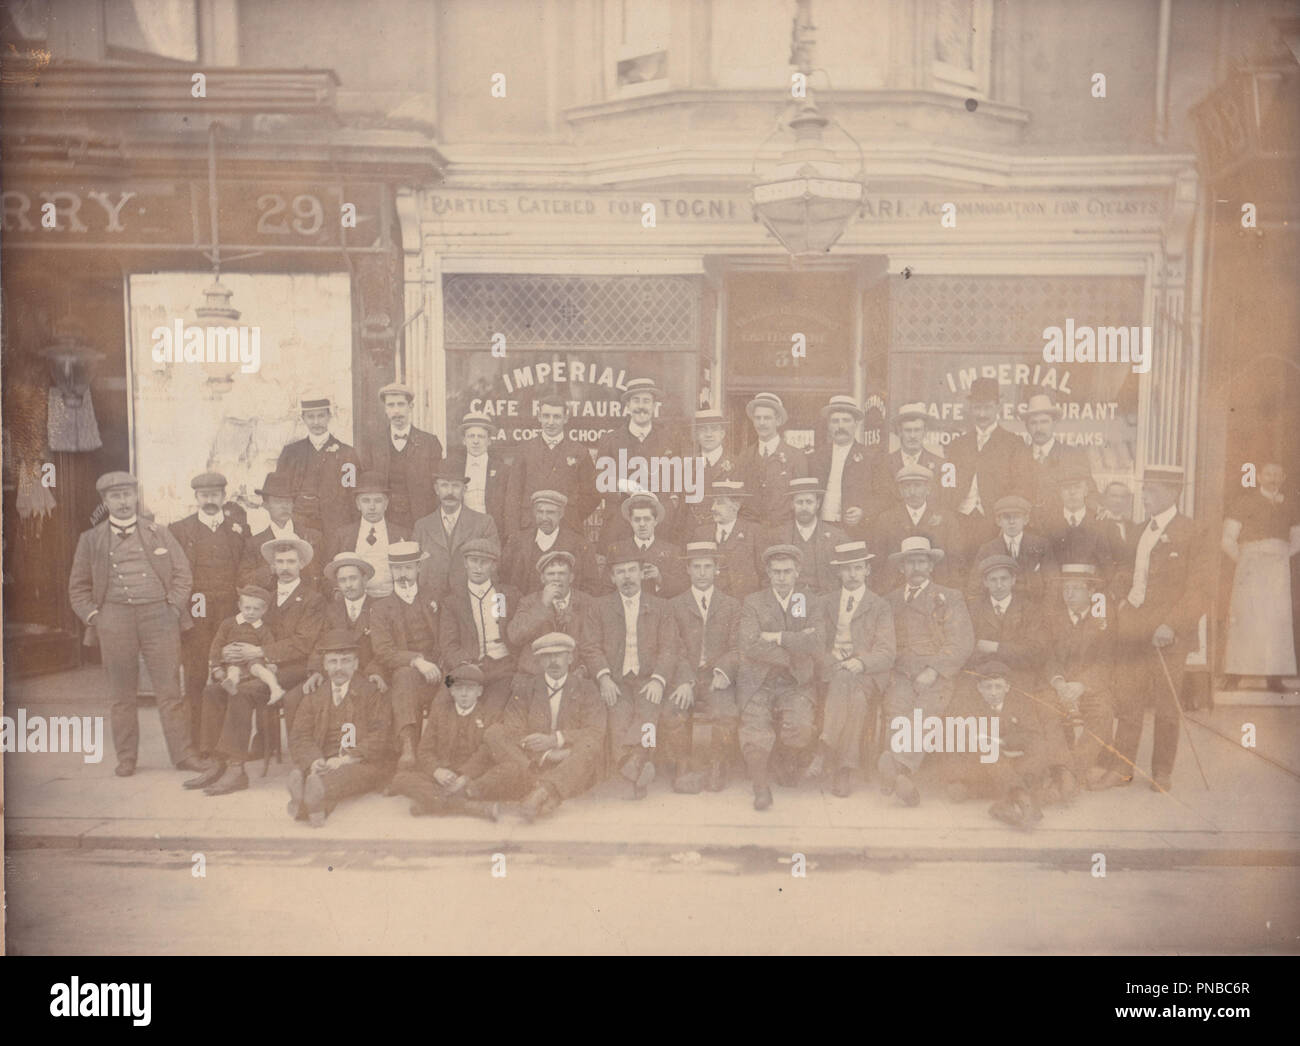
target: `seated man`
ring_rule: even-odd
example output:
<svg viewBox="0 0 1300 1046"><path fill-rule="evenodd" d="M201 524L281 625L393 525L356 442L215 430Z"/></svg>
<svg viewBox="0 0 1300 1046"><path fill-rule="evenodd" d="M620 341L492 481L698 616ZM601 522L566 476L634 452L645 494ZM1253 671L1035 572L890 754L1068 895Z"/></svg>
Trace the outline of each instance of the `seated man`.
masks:
<svg viewBox="0 0 1300 1046"><path fill-rule="evenodd" d="M712 540L687 543L685 557L691 588L671 599L670 606L683 649L678 668L677 682L669 701L685 714L672 720L672 729L662 737L662 750L675 764L674 792L698 794L706 784L711 792L725 788L727 766L735 740L739 719L735 690L739 661L737 636L741 606L739 600L717 589L714 583L718 562L718 547Z"/></svg>
<svg viewBox="0 0 1300 1046"><path fill-rule="evenodd" d="M557 632L538 637L530 651L544 667L527 691L514 694L501 721L488 727L484 737L493 757L493 766L465 787L466 798L475 800L523 798L522 813L528 821L554 812L564 800L590 789L598 772L608 712L593 683L570 673L576 645L572 637Z"/></svg>
<svg viewBox="0 0 1300 1046"><path fill-rule="evenodd" d="M349 632L337 631L318 644L330 686L321 686L301 701L289 739L289 752L294 765L288 784L291 799L287 808L293 820L307 819L312 827L323 827L326 817L342 799L380 789L393 775L392 740L392 713L390 703L371 683L358 674L357 644Z"/></svg>
<svg viewBox="0 0 1300 1046"><path fill-rule="evenodd" d="M750 773L756 810L768 810L774 802L769 783L769 764L781 783L791 786L796 782L799 762L813 741L816 707L815 674L824 641L810 594L797 587L802 554L792 545L774 545L763 551L769 586L744 598L739 629L740 664L737 689L741 718L739 737L742 753Z"/></svg>
<svg viewBox="0 0 1300 1046"><path fill-rule="evenodd" d="M714 480L709 489L712 523L699 525L691 540L698 541L713 541L718 547L719 556L715 582L717 587L739 601L759 589L757 536L758 526L750 520L738 518L742 504L749 495L744 482L736 479Z"/></svg>
<svg viewBox="0 0 1300 1046"><path fill-rule="evenodd" d="M889 604L866 587L872 558L864 541L837 544L831 564L840 571L840 586L826 595L817 607L821 630L827 644L821 653L820 677L826 689L819 748L809 768L809 776L832 775L831 793L841 798L851 795L853 771L859 768L864 729L874 719L895 658L895 636L892 612Z"/></svg>
<svg viewBox="0 0 1300 1046"><path fill-rule="evenodd" d="M681 727L671 720L684 718L683 709L662 702L668 682L675 674L681 647L668 603L643 590L641 550L631 541L614 545L607 556L616 591L593 602L585 628L588 677L595 680L608 711L609 742L613 760L632 787L631 798L644 798L656 772L652 757L659 728L669 733Z"/></svg>
<svg viewBox="0 0 1300 1046"><path fill-rule="evenodd" d="M263 619L271 598L269 592L259 586L242 586L237 589L239 613L221 622L213 639L209 656L210 665L209 681L220 685L229 694L233 696L239 683L246 675L265 684L269 692L268 704L273 704L283 698L285 691L279 684L274 671L263 656L251 659L227 655L234 652L234 648L228 650L231 644L243 644L261 646L274 641L275 637Z"/></svg>
<svg viewBox="0 0 1300 1046"><path fill-rule="evenodd" d="M523 597L518 610L507 622L507 635L511 648L517 651L516 678L512 685L518 690L530 686L532 681L542 670L541 663L532 655L531 644L542 635L554 632L565 633L576 640L579 661L573 666L576 673L585 674L585 630L595 598L575 587L575 562L572 552L552 550L541 555L536 559L535 569L541 581L541 589Z"/></svg>
<svg viewBox="0 0 1300 1046"><path fill-rule="evenodd" d="M949 716L964 720L962 751L946 752L939 757L948 797L958 803L970 797L994 798L989 815L1015 827L1031 828L1042 816L1037 793L1047 774L1045 724L1036 701L1029 695L1010 686L1007 666L999 662L986 662L974 689L963 689L950 705Z"/></svg>
<svg viewBox="0 0 1300 1046"><path fill-rule="evenodd" d="M389 682L395 736L400 747L398 769L408 770L416 767L416 751L425 712L443 682L439 641L440 625L438 600L423 589L418 580L426 555L414 541L392 543L389 547L389 561L394 581L394 593L376 602L372 614L372 642L374 654Z"/></svg>
<svg viewBox="0 0 1300 1046"><path fill-rule="evenodd" d="M976 645L971 621L962 593L931 581L933 566L945 556L942 549L932 548L928 537L917 535L903 539L897 552L891 553L888 561L903 573L904 584L890 592L887 598L893 612L897 654L884 700L885 721L891 726L897 716L912 721L918 712L922 717L942 715L953 693L955 680ZM913 777L924 759L919 744L906 751L883 750L878 763L883 794L895 793L906 806L917 806L921 798Z"/></svg>
<svg viewBox="0 0 1300 1046"><path fill-rule="evenodd" d="M428 724L420 739L417 769L398 771L390 786L390 791L413 799L410 809L412 816L464 814L496 821L499 812L497 803L465 799L466 786L492 766L492 754L483 741L487 728L500 719L501 709L490 709L481 703L484 687L484 673L474 664L464 664L453 670L449 678L449 693L440 694L431 707Z"/></svg>
<svg viewBox="0 0 1300 1046"><path fill-rule="evenodd" d="M1099 783L1107 768L1099 764L1112 745L1114 726L1114 679L1116 630L1103 602L1093 603L1093 596L1102 586L1102 577L1094 565L1067 563L1060 566L1061 602L1052 604L1042 620L1047 650L1045 677L1055 694L1044 694L1044 699L1055 704L1061 716L1056 723L1056 736L1064 742L1057 750L1053 775L1060 798L1067 801L1075 792L1079 779L1090 787Z"/></svg>

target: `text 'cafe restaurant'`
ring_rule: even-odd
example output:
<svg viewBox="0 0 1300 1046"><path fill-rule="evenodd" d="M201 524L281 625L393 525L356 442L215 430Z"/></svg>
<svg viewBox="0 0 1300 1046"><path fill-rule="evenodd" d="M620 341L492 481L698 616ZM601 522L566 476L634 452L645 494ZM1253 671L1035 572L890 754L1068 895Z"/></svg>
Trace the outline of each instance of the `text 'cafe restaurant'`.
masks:
<svg viewBox="0 0 1300 1046"><path fill-rule="evenodd" d="M1120 478L1134 489L1143 464L1179 465L1193 477L1199 338L1187 315L1201 275L1193 262L1195 173L1171 161L1128 190L916 193L870 187L862 212L826 256L796 263L754 217L748 192L518 190L435 187L420 196L420 251L406 247L406 310L405 369L421 395L416 422L445 435L465 411L483 411L497 420L496 437L508 444L536 437L533 400L556 390L570 401L572 436L589 444L620 423L620 392L630 378L653 377L667 394L660 416L688 436L688 418L700 406L721 406L729 415L733 448L752 440L743 406L757 391L776 391L790 411L787 440L802 447L818 439L819 409L831 395L848 392L869 406L864 440L887 439L886 405L923 400L939 425L932 437L940 447L965 427L965 391L976 376L994 376L1003 387L1004 421L1021 433L1018 410L1034 391L1047 391L1065 411L1057 430L1066 442L1087 449L1098 483ZM1045 363L1043 331L1065 325L1151 329L1152 358L1145 374L1128 363ZM956 227L939 222L947 203L955 204Z"/></svg>

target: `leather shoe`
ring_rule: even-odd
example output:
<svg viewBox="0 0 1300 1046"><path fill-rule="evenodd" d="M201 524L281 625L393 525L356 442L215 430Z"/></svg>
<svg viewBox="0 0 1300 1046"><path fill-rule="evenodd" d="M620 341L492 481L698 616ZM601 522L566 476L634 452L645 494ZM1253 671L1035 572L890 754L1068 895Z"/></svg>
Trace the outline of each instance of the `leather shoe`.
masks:
<svg viewBox="0 0 1300 1046"><path fill-rule="evenodd" d="M655 768L652 761L647 760L641 768L633 785L633 798L638 800L643 799L647 796L650 783L655 779Z"/></svg>
<svg viewBox="0 0 1300 1046"><path fill-rule="evenodd" d="M211 765L211 760L198 757L190 757L183 760L176 764L176 769L193 773L200 773L208 769Z"/></svg>
<svg viewBox="0 0 1300 1046"><path fill-rule="evenodd" d="M848 768L841 768L834 773L831 791L836 797L845 798L850 797L852 790L852 771Z"/></svg>
<svg viewBox="0 0 1300 1046"><path fill-rule="evenodd" d="M754 788L754 799L753 806L755 810L761 811L769 809L773 804L773 796L770 788L766 786L758 786Z"/></svg>
<svg viewBox="0 0 1300 1046"><path fill-rule="evenodd" d="M557 805L549 789L539 784L523 801L521 805L521 813L529 823L554 810Z"/></svg>
<svg viewBox="0 0 1300 1046"><path fill-rule="evenodd" d="M128 777L134 774L136 767L136 763L131 760L123 760L116 765L115 772L116 776L123 777Z"/></svg>
<svg viewBox="0 0 1300 1046"><path fill-rule="evenodd" d="M810 780L822 777L825 771L825 759L821 752L817 752L803 772L803 777Z"/></svg>
<svg viewBox="0 0 1300 1046"><path fill-rule="evenodd" d="M920 794L910 775L906 773L899 773L894 780L894 790L900 800L909 807L916 807L920 801Z"/></svg>
<svg viewBox="0 0 1300 1046"><path fill-rule="evenodd" d="M306 777L303 787L303 806L306 812L309 824L313 827L318 828L323 826L327 815L325 805L325 789L321 779L316 773Z"/></svg>
<svg viewBox="0 0 1300 1046"><path fill-rule="evenodd" d="M880 776L879 788L882 795L889 795L893 793L896 780L898 776L897 765L894 761L890 752L881 752L877 765L877 769Z"/></svg>
<svg viewBox="0 0 1300 1046"><path fill-rule="evenodd" d="M288 814L294 820L300 820L307 816L303 800L304 796L305 776L299 768L295 767L291 771L288 781L288 789L291 797L286 808Z"/></svg>
<svg viewBox="0 0 1300 1046"><path fill-rule="evenodd" d="M225 768L225 764L219 761L213 761L208 766L199 776L184 781L182 786L186 789L205 789L217 782L223 775Z"/></svg>
<svg viewBox="0 0 1300 1046"><path fill-rule="evenodd" d="M1162 791L1167 792L1171 791L1171 777L1167 774L1154 774L1151 783L1151 789L1154 791Z"/></svg>
<svg viewBox="0 0 1300 1046"><path fill-rule="evenodd" d="M217 780L204 790L206 795L215 796L229 794L241 790L246 790L249 786L249 780L241 765L232 765L227 767Z"/></svg>

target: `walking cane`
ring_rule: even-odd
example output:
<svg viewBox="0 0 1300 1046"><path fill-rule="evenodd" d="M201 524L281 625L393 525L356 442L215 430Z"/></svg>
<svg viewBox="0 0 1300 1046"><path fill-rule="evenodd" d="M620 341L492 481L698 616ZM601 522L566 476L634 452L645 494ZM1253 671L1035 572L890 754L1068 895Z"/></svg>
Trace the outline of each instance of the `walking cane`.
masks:
<svg viewBox="0 0 1300 1046"><path fill-rule="evenodd" d="M1180 725L1185 733L1205 788L1209 791L1210 787L1194 744L1190 730L1187 726L1183 709L1164 656L1162 648L1156 647L1157 652L1165 678L1179 713Z"/></svg>

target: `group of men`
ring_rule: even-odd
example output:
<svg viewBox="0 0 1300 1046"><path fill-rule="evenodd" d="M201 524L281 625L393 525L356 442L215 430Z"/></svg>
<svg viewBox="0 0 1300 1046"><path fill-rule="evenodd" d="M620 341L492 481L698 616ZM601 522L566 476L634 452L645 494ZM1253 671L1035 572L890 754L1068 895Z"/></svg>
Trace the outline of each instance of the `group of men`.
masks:
<svg viewBox="0 0 1300 1046"><path fill-rule="evenodd" d="M727 417L706 409L693 419L706 496L693 502L681 491L599 493L591 453L565 433L568 406L560 396L538 400L539 435L503 456L493 444L493 419L470 413L460 423L461 444L444 456L439 438L411 425L412 389L393 383L379 392L389 423L385 439L358 452L331 434L328 398L301 401L307 437L288 445L258 493L269 521L255 534L217 472L193 477L196 512L165 528L140 513L134 477L110 472L97 483L108 517L80 538L69 587L74 609L99 640L109 681L118 775L133 774L139 749L135 704L140 655L150 670L172 763L195 774L183 785L216 797L249 788L245 763L279 748L282 708L291 760L289 813L318 826L341 799L377 789L410 797L412 813L498 817L500 800L517 800L530 820L616 774L631 799L645 798L658 773L679 793L719 792L743 763L758 811L773 806L773 787L813 779L845 798L864 768L905 805L918 804L927 753L948 795L991 794L993 815L1022 827L1037 821L1042 803L1132 782L1145 707L1156 709L1151 787L1168 791L1179 737L1181 667L1196 638L1200 531L1177 510L1182 475L1148 468L1141 479L1146 525L1131 523L1117 503L1128 490L1097 492L1084 453L1055 437L1061 410L1045 395L1032 395L1021 411L1031 442L1004 428L998 383L981 377L969 388L970 427L940 457L924 444L934 422L922 404L904 404L891 421L900 446L888 454L857 440L864 413L853 396L833 396L822 411L826 435L806 454L782 438L787 412L777 394L759 393L745 407L756 441L737 454L726 448ZM624 424L602 439L596 458L684 456L657 416L662 394L652 381L636 378L623 390ZM997 723L955 747L943 717L963 723ZM603 524L590 541L585 528L604 497ZM940 744L919 734L939 721Z"/></svg>

